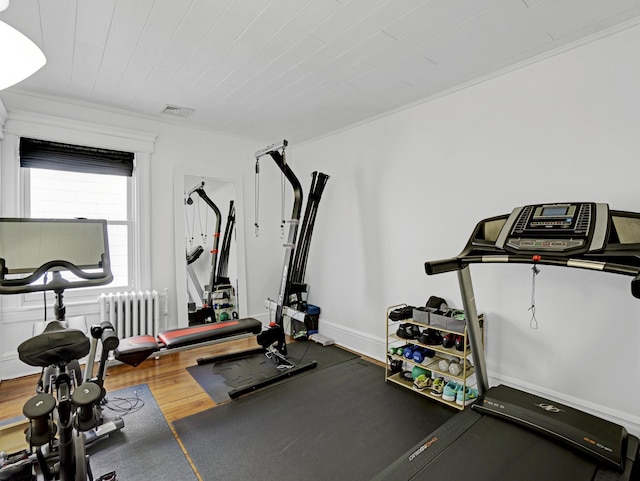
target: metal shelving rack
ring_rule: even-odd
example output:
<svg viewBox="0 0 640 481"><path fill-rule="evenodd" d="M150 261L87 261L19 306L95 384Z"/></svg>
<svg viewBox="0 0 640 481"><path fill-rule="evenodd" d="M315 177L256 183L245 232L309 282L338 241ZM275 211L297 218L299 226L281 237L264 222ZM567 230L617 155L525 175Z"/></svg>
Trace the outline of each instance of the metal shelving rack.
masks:
<svg viewBox="0 0 640 481"><path fill-rule="evenodd" d="M418 366L432 372L438 377L443 377L447 381L452 380L466 387L474 385L473 378L475 371L468 360L472 353L469 347L466 326L463 332L444 328L409 319L405 319L394 321L389 318L391 311L399 308L408 307L406 303L388 307L386 314L386 346L387 358L385 370L385 377L386 381L392 382L418 393L459 410L463 410L465 406L458 405L455 401L450 402L432 394L430 389L419 390L413 386L413 382L403 379L402 372L392 372L390 364L393 359L403 362L403 370L410 370L414 366ZM414 339L407 339L399 337L396 332L400 324L413 324L422 329L433 328L444 334L451 333L464 336L464 350L460 351L454 348L447 348L441 345L429 345L423 344ZM390 353L390 348L409 344L418 347L430 349L437 353L433 358L425 358L424 363L419 363L407 358ZM452 357L460 359L462 368L460 375L456 376L441 370L438 365L440 361ZM481 328L483 331L483 315L478 315ZM407 365L410 369L404 369Z"/></svg>

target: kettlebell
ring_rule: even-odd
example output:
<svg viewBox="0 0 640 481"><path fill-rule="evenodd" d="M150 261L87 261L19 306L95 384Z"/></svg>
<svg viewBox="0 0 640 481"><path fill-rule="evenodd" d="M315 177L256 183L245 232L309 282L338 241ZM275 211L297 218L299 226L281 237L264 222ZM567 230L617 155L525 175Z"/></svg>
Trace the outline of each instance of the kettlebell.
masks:
<svg viewBox="0 0 640 481"><path fill-rule="evenodd" d="M418 366L414 366L412 369L411 374L413 379L415 380L418 376L423 375L427 377L431 377L431 373L430 371Z"/></svg>

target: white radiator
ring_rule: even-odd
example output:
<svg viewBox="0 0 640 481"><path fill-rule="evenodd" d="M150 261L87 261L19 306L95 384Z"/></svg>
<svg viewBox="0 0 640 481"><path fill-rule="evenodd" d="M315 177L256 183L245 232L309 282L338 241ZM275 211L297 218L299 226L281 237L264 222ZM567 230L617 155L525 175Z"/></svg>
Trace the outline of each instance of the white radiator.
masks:
<svg viewBox="0 0 640 481"><path fill-rule="evenodd" d="M100 322L109 321L115 328L120 339L133 336L146 334L155 336L165 328L166 322L167 308L166 301L167 296L166 288L164 294L160 294L155 290L123 292L101 294L98 299L100 307Z"/></svg>

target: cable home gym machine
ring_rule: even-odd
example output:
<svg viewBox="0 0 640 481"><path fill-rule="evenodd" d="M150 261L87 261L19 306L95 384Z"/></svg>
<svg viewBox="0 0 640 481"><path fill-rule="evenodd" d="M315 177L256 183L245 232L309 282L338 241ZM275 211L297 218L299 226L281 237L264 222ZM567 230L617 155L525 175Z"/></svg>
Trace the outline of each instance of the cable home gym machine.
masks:
<svg viewBox="0 0 640 481"><path fill-rule="evenodd" d="M257 337L259 348L232 354L199 359L197 361L199 365L242 358L254 355L264 354L275 362L280 372L276 375L231 391L230 398L236 398L244 394L277 382L283 379L316 367L315 361L294 364L287 356L284 322L285 316L303 318L308 317L308 313L304 312L308 306L306 302L307 285L303 282L311 239L319 202L329 176L315 171L312 175L312 184L299 237L298 232L302 210L303 194L301 184L287 162L285 152L288 142L286 140L256 152L256 176L259 176L259 160L269 154L293 189L294 198L287 240L285 244L285 256L277 302L267 300L267 307L275 312L275 319ZM256 234L259 228L256 218ZM259 189L256 181L256 191ZM256 206L258 201L256 192Z"/></svg>
<svg viewBox="0 0 640 481"><path fill-rule="evenodd" d="M213 210L216 219L211 252L211 268L209 278L209 283L202 288L192 264L203 254L204 250L200 244L188 251L186 255L187 265L187 272L200 300L200 307L196 306L194 302L190 299L188 315L190 325L199 324L206 322L224 321L230 318L237 318L238 314L235 308L236 301L234 288L231 284L228 275L228 264L235 221L235 213L234 202L230 200L230 207L221 248L219 250L219 242L221 226L221 212L204 190L205 183L201 182L187 192L185 203L193 206L193 200L191 196L195 193Z"/></svg>
<svg viewBox="0 0 640 481"><path fill-rule="evenodd" d="M469 266L476 263L519 263L577 268L631 276L631 294L640 299L640 213L611 210L603 203L553 203L520 207L505 215L489 218L478 223L463 251L455 258L425 262L427 275L456 271L461 291L476 374L479 397L472 407L457 414L377 476L375 480L456 480L468 475L475 481L595 481L636 479L639 441L621 426L562 404L503 385L489 387L478 319Z"/></svg>
<svg viewBox="0 0 640 481"><path fill-rule="evenodd" d="M118 346L119 341L112 324L105 322L91 327L91 342L82 330L67 328L63 295L65 289L100 286L110 283L113 278L110 267L106 220L77 220L1 218L0 223L0 294L24 294L47 291L55 292L54 319L47 323L43 332L21 343L18 349L19 359L29 365L43 368L34 395L24 404L23 413L30 423L26 433L29 451L15 454L0 470L0 479L81 481L94 480L85 448L91 443L124 427L122 418L107 422L102 418L101 403L105 397L104 381L109 353ZM99 369L94 377L94 363L99 342L101 349ZM89 355L83 377L79 360ZM99 479L115 479L115 472L107 474Z"/></svg>

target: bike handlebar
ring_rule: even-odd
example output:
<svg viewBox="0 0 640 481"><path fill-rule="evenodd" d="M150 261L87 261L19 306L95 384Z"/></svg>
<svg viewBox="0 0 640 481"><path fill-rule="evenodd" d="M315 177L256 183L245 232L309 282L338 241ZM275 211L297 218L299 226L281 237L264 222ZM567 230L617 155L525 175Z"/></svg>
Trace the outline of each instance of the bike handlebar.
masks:
<svg viewBox="0 0 640 481"><path fill-rule="evenodd" d="M46 291L51 290L56 291L74 288L100 286L110 283L113 279L113 275L110 269L108 262L104 262L104 257L103 255L102 271L98 272L88 272L70 262L62 260L55 260L47 262L36 269L28 276L16 279L5 279L4 274L5 270L4 259L0 259L0 294L15 294ZM81 280L67 280L61 277L60 270L68 270ZM46 283L38 284L34 284L49 271L53 271L54 274L51 280Z"/></svg>

